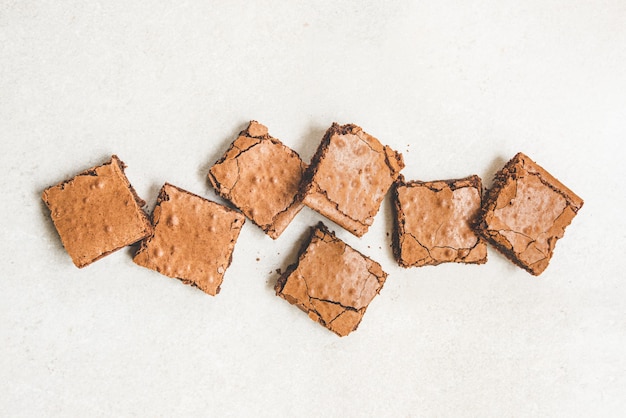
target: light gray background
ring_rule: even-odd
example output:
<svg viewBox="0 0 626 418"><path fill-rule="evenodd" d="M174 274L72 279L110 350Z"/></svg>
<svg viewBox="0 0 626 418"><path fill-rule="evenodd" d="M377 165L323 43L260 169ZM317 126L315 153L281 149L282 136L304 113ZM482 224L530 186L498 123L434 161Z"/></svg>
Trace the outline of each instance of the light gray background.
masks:
<svg viewBox="0 0 626 418"><path fill-rule="evenodd" d="M623 261L626 242L624 169L626 120L626 2L581 0L388 2L376 1L171 1L0 1L0 162L3 189L0 210L0 416L438 416L525 417L618 416L626 410L626 290ZM217 298L133 264L129 250L122 250L82 270L76 269L63 249L39 196L42 190L117 153L128 165L127 176L151 208L164 181L219 201L206 182L207 170L250 119L256 119L308 161L330 123L355 123L405 155L407 179L435 180L479 174L488 186L495 171L517 151L524 151L587 201L558 245L551 265L539 279L529 275L492 250L484 266L445 265L401 270L393 261L388 234L391 230L389 202L385 201L369 233L360 240L330 223L344 241L380 262L390 277L354 334L340 339L273 294L276 270L291 263L308 227L323 218L306 208L276 242L247 221Z"/></svg>

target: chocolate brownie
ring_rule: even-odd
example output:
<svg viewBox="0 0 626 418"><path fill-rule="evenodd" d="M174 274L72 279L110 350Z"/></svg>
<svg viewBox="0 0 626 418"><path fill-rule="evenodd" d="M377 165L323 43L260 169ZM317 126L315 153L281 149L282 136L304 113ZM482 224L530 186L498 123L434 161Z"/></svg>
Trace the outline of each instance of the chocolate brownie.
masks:
<svg viewBox="0 0 626 418"><path fill-rule="evenodd" d="M386 193L399 174L404 165L401 154L382 144L377 139L363 131L360 127L350 124L341 126L334 123L325 134L311 163L304 177L300 193L305 204L359 237L366 233L374 218Z"/></svg>
<svg viewBox="0 0 626 418"><path fill-rule="evenodd" d="M482 264L487 261L486 243L474 233L470 226L477 216L481 206L482 187L481 180L477 175L461 179L424 182L420 181L405 182L401 175L392 188L395 213L395 226L393 240L394 255L399 264L404 267L414 266L435 265L446 262Z"/></svg>
<svg viewBox="0 0 626 418"><path fill-rule="evenodd" d="M539 275L546 269L552 256L556 241L564 235L564 230L571 222L583 204L583 200L544 169L522 153L517 153L495 176L493 187L487 193L476 226L476 231L492 244L501 252L516 264L534 275Z"/></svg>
<svg viewBox="0 0 626 418"><path fill-rule="evenodd" d="M210 182L217 192L239 209L268 235L276 240L303 206L301 199L297 198L298 189L306 167L297 153L269 135L267 127L255 121L251 121L248 127L242 131L224 155L210 170L208 175Z"/></svg>
<svg viewBox="0 0 626 418"><path fill-rule="evenodd" d="M311 319L319 323L340 336L345 336L357 328L370 302L380 291L387 277L379 264L355 250L339 239L321 223L312 229L310 238L302 249L297 262L287 268L275 285L276 294L307 313Z"/></svg>
<svg viewBox="0 0 626 418"><path fill-rule="evenodd" d="M124 173L125 164L114 154L109 161L100 166L94 167L43 191L42 198L50 210L52 219L64 246L76 266L81 268L121 248L134 243L150 235L152 230L148 217L141 208L146 203L138 197Z"/></svg>
<svg viewBox="0 0 626 418"><path fill-rule="evenodd" d="M177 278L187 284L192 284L211 295L219 293L224 274L231 263L233 251L241 229L245 221L244 216L233 210L167 183L161 189L152 217L154 234L143 241L134 258L134 262L141 266L152 269L169 277Z"/></svg>

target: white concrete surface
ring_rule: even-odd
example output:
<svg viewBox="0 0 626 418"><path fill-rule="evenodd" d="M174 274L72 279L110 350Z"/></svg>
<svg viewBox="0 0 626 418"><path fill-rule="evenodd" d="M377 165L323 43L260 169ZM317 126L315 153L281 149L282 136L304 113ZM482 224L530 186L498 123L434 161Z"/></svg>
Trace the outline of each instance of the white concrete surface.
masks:
<svg viewBox="0 0 626 418"><path fill-rule="evenodd" d="M437 1L258 1L0 1L0 163L3 189L0 212L0 416L118 416L156 417L185 416L619 417L626 409L626 277L624 273L625 223L626 53L626 4L623 0ZM391 214L387 200L368 234L359 239L331 224L341 238L381 263L390 276L356 332L342 340L310 320L305 314L274 295L275 270L290 265L307 228L323 218L310 210L303 211L280 239L272 241L250 222L245 225L219 296L215 297L133 264L129 250L122 250L80 271L63 249L39 195L44 188L117 154L128 164L127 175L139 193L153 207L158 189L166 181L218 201L205 178L208 169L251 118L266 124L274 135L309 159L330 122L355 123L405 155L407 179L435 180L478 174L489 184L495 171L517 151L524 151L587 201L559 244L549 269L536 279L491 250L484 266L445 265L404 270L395 264L390 249Z"/></svg>

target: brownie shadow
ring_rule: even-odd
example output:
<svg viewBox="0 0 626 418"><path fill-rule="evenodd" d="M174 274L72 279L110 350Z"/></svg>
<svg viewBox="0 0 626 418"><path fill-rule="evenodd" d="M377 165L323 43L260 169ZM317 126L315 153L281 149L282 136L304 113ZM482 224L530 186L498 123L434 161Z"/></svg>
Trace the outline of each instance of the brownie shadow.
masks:
<svg viewBox="0 0 626 418"><path fill-rule="evenodd" d="M152 214L156 205L156 203L160 191L164 184L152 183L148 189L149 196L145 200L146 204L141 208L145 212L149 219L152 225ZM143 240L140 240L135 243L131 244L126 247L126 252L132 260L137 252Z"/></svg>
<svg viewBox="0 0 626 418"><path fill-rule="evenodd" d="M495 174L505 165L508 160L501 156L497 156L492 162L481 174L482 183L483 187L487 189L491 188Z"/></svg>
<svg viewBox="0 0 626 418"><path fill-rule="evenodd" d="M35 197L39 202L40 214L41 212L44 227L46 232L45 233L50 239L50 243L53 244L54 251L58 252L60 254L66 254L65 250L59 235L55 226L52 220L51 213L48 207L41 197L42 191L35 191Z"/></svg>
<svg viewBox="0 0 626 418"><path fill-rule="evenodd" d="M308 240L311 235L311 226L300 233L298 237L289 248L286 255L282 259L281 264L277 266L275 264L276 269L271 271L269 279L266 282L266 287L270 290L274 291L277 281L290 266L297 263L299 254L303 252L306 247Z"/></svg>
<svg viewBox="0 0 626 418"><path fill-rule="evenodd" d="M382 210L385 220L385 239L384 239L387 255L392 259L395 264L398 264L394 254L394 244L393 239L396 226L396 212L394 208L394 203L393 190L394 186L393 184L387 194L387 195L382 204Z"/></svg>
<svg viewBox="0 0 626 418"><path fill-rule="evenodd" d="M220 196L215 192L208 179L208 174L210 169L226 152L230 146L235 140L240 132L246 129L250 121L246 121L238 124L231 134L226 137L222 137L219 142L219 146L205 157L204 162L198 169L197 172L198 177L205 186L205 194L210 194L210 191L213 196Z"/></svg>
<svg viewBox="0 0 626 418"><path fill-rule="evenodd" d="M299 139L298 143L298 148L296 151L300 156L303 162L304 162L308 165L318 148L320 143L330 124L328 126L324 127L316 125L310 126L306 134Z"/></svg>

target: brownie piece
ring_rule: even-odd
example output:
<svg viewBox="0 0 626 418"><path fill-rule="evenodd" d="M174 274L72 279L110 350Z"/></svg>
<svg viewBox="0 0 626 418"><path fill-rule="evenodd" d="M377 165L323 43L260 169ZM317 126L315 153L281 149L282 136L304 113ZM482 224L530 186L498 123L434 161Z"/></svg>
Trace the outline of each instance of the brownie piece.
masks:
<svg viewBox="0 0 626 418"><path fill-rule="evenodd" d="M534 275L539 275L546 269L551 258L557 240L563 236L565 230L583 204L583 200L523 153L517 153L495 176L493 187L487 192L480 215L475 227L478 233L491 243L501 252L516 264Z"/></svg>
<svg viewBox="0 0 626 418"><path fill-rule="evenodd" d="M382 144L374 137L366 133L358 126L351 124L341 126L334 123L326 132L304 177L300 193L303 198L304 204L320 213L359 237L366 233L374 218L386 193L399 174L404 165L401 154Z"/></svg>
<svg viewBox="0 0 626 418"><path fill-rule="evenodd" d="M425 182L419 181L405 182L403 176L399 177L392 190L395 215L395 227L392 241L394 255L398 263L403 267L433 265L448 262L482 264L487 261L487 252L486 243L473 232L471 226L481 207L482 186L480 177L475 175L462 179Z"/></svg>
<svg viewBox="0 0 626 418"><path fill-rule="evenodd" d="M210 170L208 176L210 182L220 196L228 200L274 240L280 235L303 206L301 200L296 197L302 177L306 167L297 153L269 135L267 127L255 121L251 121L248 127L242 131L224 155Z"/></svg>
<svg viewBox="0 0 626 418"><path fill-rule="evenodd" d="M52 220L66 250L77 267L82 268L118 249L134 243L150 235L152 230L148 217L141 208L146 203L138 197L124 173L125 164L114 154L109 161L100 166L94 167L43 191L42 199L50 210Z"/></svg>
<svg viewBox="0 0 626 418"><path fill-rule="evenodd" d="M312 228L309 240L301 250L297 263L288 267L278 280L275 287L276 294L308 313L309 317L340 336L345 336L357 328L370 302L380 291L387 277L379 264L355 250L339 239L320 222L316 227Z"/></svg>
<svg viewBox="0 0 626 418"><path fill-rule="evenodd" d="M205 292L214 296L219 293L224 274L231 263L234 248L245 218L238 212L174 186L166 183L160 191L155 209L152 214L154 234L143 241L134 258L136 264L154 270L166 276L179 279L185 283L196 286Z"/></svg>

